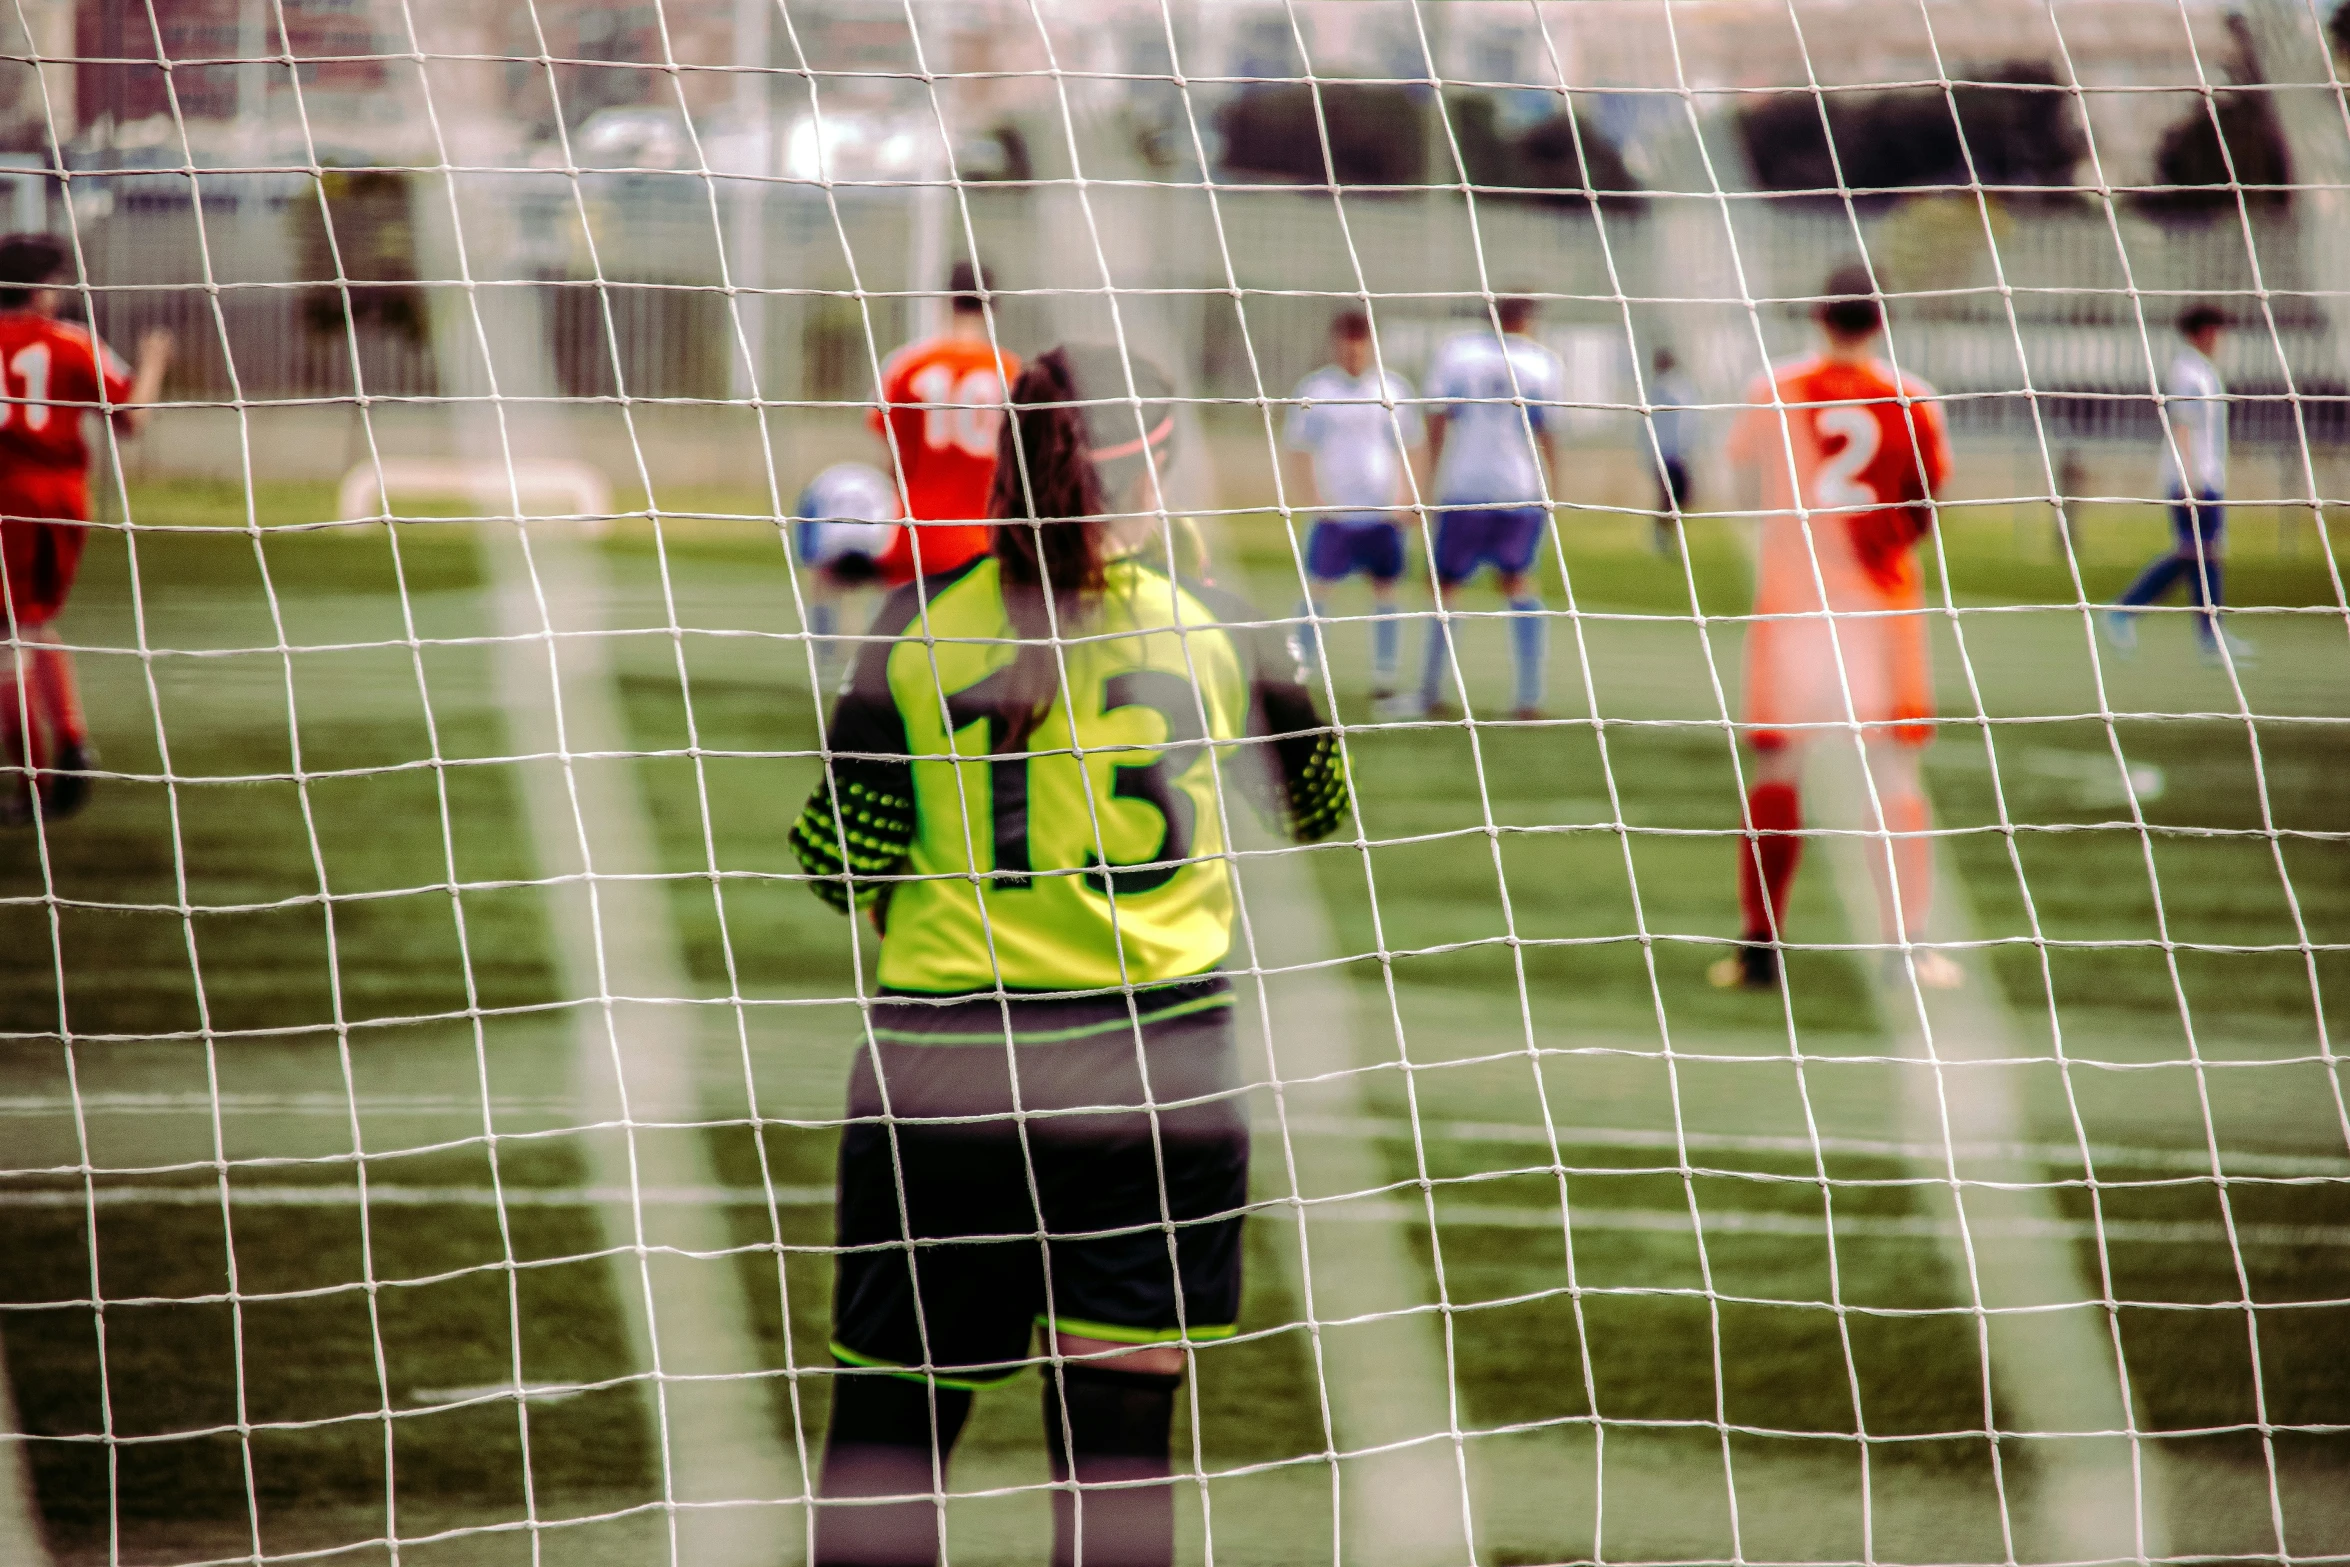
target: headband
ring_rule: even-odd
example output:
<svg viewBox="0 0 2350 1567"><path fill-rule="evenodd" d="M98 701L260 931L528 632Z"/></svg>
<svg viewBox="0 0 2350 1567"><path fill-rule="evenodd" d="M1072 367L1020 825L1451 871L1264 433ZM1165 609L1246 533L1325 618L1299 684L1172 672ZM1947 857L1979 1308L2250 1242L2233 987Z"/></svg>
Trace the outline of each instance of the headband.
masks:
<svg viewBox="0 0 2350 1567"><path fill-rule="evenodd" d="M1145 435L1122 443L1089 451L1088 458L1098 464L1134 455L1147 446L1157 446L1171 434L1174 416L1171 410L1160 424Z"/></svg>

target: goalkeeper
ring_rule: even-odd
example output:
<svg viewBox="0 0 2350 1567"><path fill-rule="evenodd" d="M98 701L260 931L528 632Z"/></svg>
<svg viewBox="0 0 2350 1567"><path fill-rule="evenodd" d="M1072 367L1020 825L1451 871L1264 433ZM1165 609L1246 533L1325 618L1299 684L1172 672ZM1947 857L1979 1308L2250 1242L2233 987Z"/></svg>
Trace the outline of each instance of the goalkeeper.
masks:
<svg viewBox="0 0 2350 1567"><path fill-rule="evenodd" d="M1932 500L1951 470L1947 439L1933 389L1876 357L1884 320L1868 270L1855 264L1831 274L1814 314L1823 342L1818 354L1776 368L1749 388L1727 452L1748 498L1759 501L1755 616L1745 646L1745 719L1754 753L1739 866L1743 933L1738 953L1713 965L1709 977L1720 987L1776 985L1786 903L1802 846L1800 792L1806 749L1814 740L1857 731L1868 761L1872 806L1870 859L1888 945L1922 936L1932 894L1931 814L1921 783L1920 755L1933 733L1932 683L1918 544L1933 523ZM1946 989L1962 980L1958 965L1939 952L1918 949L1911 958L1920 983Z"/></svg>
<svg viewBox="0 0 2350 1567"><path fill-rule="evenodd" d="M144 425L144 406L157 400L173 343L168 331L152 330L142 337L135 375L89 329L56 319L64 297L54 284L69 262L65 246L46 234L19 234L0 241L0 410L0 570L5 596L0 615L6 641L0 672L0 765L10 776L0 787L0 823L31 819L33 783L39 779L42 811L50 819L71 815L86 802L95 763L69 652L53 627L74 583L86 539L90 505L84 413L103 408L120 434L133 435Z"/></svg>
<svg viewBox="0 0 2350 1567"><path fill-rule="evenodd" d="M829 769L791 833L798 859L828 903L868 911L882 935L869 1045L852 1070L839 1166L834 1398L820 1482L816 1561L933 1564L944 1469L977 1389L1016 1376L1044 1331L1044 1420L1054 1476L1055 1561L1140 1564L1172 1560L1171 1420L1190 1344L1231 1334L1238 1314L1248 1147L1226 959L1234 917L1224 786L1236 785L1300 842L1327 836L1349 809L1345 766L1285 644L1249 607L1168 572L1154 473L1163 472L1175 421L1165 378L1105 347L1048 350L1016 381L997 452L991 553L888 600L858 658L828 730Z"/></svg>

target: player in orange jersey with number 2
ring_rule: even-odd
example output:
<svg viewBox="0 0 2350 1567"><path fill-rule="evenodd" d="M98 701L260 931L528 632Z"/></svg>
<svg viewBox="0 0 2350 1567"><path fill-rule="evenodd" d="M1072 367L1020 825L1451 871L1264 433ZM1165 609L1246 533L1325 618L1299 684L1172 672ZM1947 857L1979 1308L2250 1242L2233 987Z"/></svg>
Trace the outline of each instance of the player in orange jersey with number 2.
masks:
<svg viewBox="0 0 2350 1567"><path fill-rule="evenodd" d="M950 271L951 319L946 333L902 347L883 364L879 406L869 414L869 425L890 450L889 470L900 483L907 520L875 563L880 578L887 586L937 578L990 551L994 528L986 521L1008 384L1020 373L1020 360L995 346L986 307L987 280L981 268L966 260Z"/></svg>
<svg viewBox="0 0 2350 1567"><path fill-rule="evenodd" d="M1909 944L1918 982L1945 989L1961 983L1962 971L1945 954L1914 946L1923 936L1932 893L1931 818L1920 775L1921 751L1932 737L1932 674L1918 545L1933 524L1933 500L1951 471L1946 429L1933 389L1877 357L1884 315L1867 270L1854 264L1831 274L1814 314L1823 340L1818 354L1776 368L1749 388L1727 455L1760 513L1755 611L1745 650L1745 723L1754 753L1739 876L1744 931L1738 953L1715 964L1708 975L1717 986L1776 987L1787 897L1802 848L1800 791L1804 759L1811 742L1857 735L1871 780L1870 851L1886 942Z"/></svg>
<svg viewBox="0 0 2350 1567"><path fill-rule="evenodd" d="M135 434L143 423L143 407L156 399L171 353L171 334L154 330L143 336L135 375L90 330L56 319L64 296L54 283L69 267L66 247L48 235L22 234L0 239L0 516L0 629L7 633L0 668L0 823L32 820L36 784L43 817L69 816L86 801L95 762L68 652L53 626L78 572L89 517L89 452L83 432L84 414L104 409L120 433Z"/></svg>

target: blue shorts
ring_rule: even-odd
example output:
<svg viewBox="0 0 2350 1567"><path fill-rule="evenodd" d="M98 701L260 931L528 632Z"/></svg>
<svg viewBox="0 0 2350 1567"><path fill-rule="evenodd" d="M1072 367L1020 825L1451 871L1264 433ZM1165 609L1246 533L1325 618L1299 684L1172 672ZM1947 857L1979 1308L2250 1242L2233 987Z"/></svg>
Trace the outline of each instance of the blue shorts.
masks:
<svg viewBox="0 0 2350 1567"><path fill-rule="evenodd" d="M1472 508L1441 513L1436 527L1435 560L1438 583L1450 587L1472 578L1482 566L1490 565L1505 576L1521 575L1532 569L1548 516L1547 509L1538 505L1500 508Z"/></svg>
<svg viewBox="0 0 2350 1567"><path fill-rule="evenodd" d="M1309 533L1306 566L1310 577L1316 581L1337 582L1360 572L1380 583L1394 582L1404 574L1405 556L1401 529L1392 521L1380 515L1352 514L1318 519Z"/></svg>
<svg viewBox="0 0 2350 1567"><path fill-rule="evenodd" d="M2184 556L2198 554L2198 543L2204 555L2217 555L2223 547L2226 511L2220 491L2203 491L2191 504L2183 493L2173 492L2170 498L2169 512L2177 553Z"/></svg>

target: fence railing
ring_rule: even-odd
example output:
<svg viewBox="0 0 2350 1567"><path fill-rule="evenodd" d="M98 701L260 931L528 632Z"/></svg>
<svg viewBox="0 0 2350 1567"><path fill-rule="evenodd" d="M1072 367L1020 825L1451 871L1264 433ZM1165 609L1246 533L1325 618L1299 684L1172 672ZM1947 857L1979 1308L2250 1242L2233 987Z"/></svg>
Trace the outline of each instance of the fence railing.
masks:
<svg viewBox="0 0 2350 1567"><path fill-rule="evenodd" d="M1838 209L1664 197L1609 214L1413 196L1347 195L1297 188L1218 189L1125 186L1089 190L980 188L955 193L944 220L958 252L967 225L1004 289L997 324L1012 347L1109 329L1097 252L1108 259L1124 329L1202 397L1279 398L1322 358L1329 314L1368 292L1390 366L1416 375L1441 337L1483 315L1484 289L1545 295L1543 330L1569 365L1570 428L1594 429L1638 398L1634 351L1673 342L1712 401L1731 401L1769 353L1803 342L1802 299L1837 259L1867 250L1894 291L1892 347L1904 366L1950 393L1962 428L2022 430L2038 417L2073 438L2150 433L2154 377L2171 354L2169 321L2186 297L2216 298L2242 318L2225 361L2243 439L2344 438L2342 342L2330 320L2350 303L2307 293L2306 235L2289 217L2172 228L2095 211L1994 214L1991 223L1960 197L1852 218ZM833 202L801 186L708 190L688 178L597 184L582 203L550 185L520 204L535 276L512 285L534 292L562 392L584 398L719 399L742 392L736 320L718 284L720 245L745 255L745 223L758 225L759 275L742 277L759 395L779 402L856 402L870 396L876 358L913 333L922 279L911 275L915 197L902 190L843 191ZM346 320L337 289L303 276L286 204L249 203L215 214L127 206L87 227L97 325L119 344L160 323L180 335L174 394L204 401L430 397L438 386L419 292L415 309ZM1691 271L1690 250L1727 254L1734 239L1751 313L1729 277Z"/></svg>

